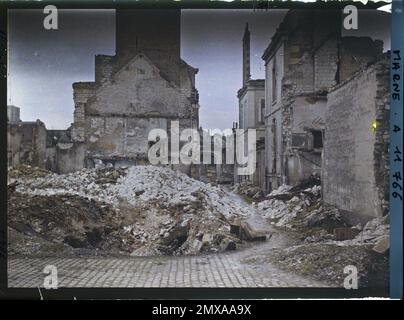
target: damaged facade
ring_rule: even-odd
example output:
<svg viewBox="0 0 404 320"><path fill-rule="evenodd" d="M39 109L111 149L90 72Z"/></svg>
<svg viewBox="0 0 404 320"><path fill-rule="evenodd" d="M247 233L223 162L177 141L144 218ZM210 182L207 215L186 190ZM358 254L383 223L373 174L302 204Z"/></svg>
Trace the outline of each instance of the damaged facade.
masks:
<svg viewBox="0 0 404 320"><path fill-rule="evenodd" d="M21 165L28 165L45 169L60 173L65 173L73 171L81 164L77 162L76 152L77 148L73 148L73 143L71 139L71 129L61 130L48 130L43 122L39 120L33 121L22 121L19 116L19 108L15 106L8 106L7 140L8 166L13 167Z"/></svg>
<svg viewBox="0 0 404 320"><path fill-rule="evenodd" d="M46 159L46 147L47 131L44 123L39 120L35 121L27 122L20 121L16 122L8 122L7 127L7 157L9 166L16 166L21 164L25 164L33 166L44 167Z"/></svg>
<svg viewBox="0 0 404 320"><path fill-rule="evenodd" d="M210 132L210 130L206 130L200 127L198 131L199 133L200 151L200 160L199 164L191 164L191 177L201 181L215 185L220 184L230 184L234 183L234 161L227 162L227 152L226 147L229 139L233 139L233 134L226 134L225 132L217 133Z"/></svg>
<svg viewBox="0 0 404 320"><path fill-rule="evenodd" d="M282 184L297 184L314 173L320 174L325 124L325 117L328 89L347 79L350 75L381 56L382 52L382 41L374 41L366 37L341 37L341 11L297 10L291 10L286 16L272 39L271 43L264 53L263 57L266 67L266 111L267 191L275 189Z"/></svg>
<svg viewBox="0 0 404 320"><path fill-rule="evenodd" d="M165 11L153 10L116 10L116 56L96 55L95 66L96 73L94 82L73 83L75 108L72 134L73 148L82 148L77 154L79 167L93 167L99 164L136 164L147 163L148 141L148 134L150 130L158 128L170 132L172 121L178 121L180 131L184 128L198 128L198 93L195 87L195 76L198 70L190 66L180 58L180 10Z"/></svg>
<svg viewBox="0 0 404 320"><path fill-rule="evenodd" d="M21 121L20 116L20 108L16 106L12 105L8 105L7 108L7 119L9 123L15 123Z"/></svg>

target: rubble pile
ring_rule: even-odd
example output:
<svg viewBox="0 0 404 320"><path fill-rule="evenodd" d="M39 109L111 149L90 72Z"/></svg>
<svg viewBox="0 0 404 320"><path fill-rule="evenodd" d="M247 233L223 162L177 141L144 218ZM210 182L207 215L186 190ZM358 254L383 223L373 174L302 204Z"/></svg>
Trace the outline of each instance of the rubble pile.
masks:
<svg viewBox="0 0 404 320"><path fill-rule="evenodd" d="M94 249L134 255L171 255L194 254L235 249L240 239L230 233L230 225L237 219L242 219L248 215L247 209L234 202L225 190L193 179L182 173L165 167L147 166L135 166L125 169L84 169L77 172L63 175L51 174L42 177L16 176L9 182L9 211L10 227L17 231L57 243L61 243L77 249Z"/></svg>
<svg viewBox="0 0 404 320"><path fill-rule="evenodd" d="M264 216L273 224L279 227L284 227L295 230L311 228L317 229L321 228L330 231L335 228L340 227L344 227L347 225L340 214L339 210L331 206L322 203L321 198L321 186L317 185L299 190L299 188L283 185L266 196L267 199L256 204L257 208L264 212Z"/></svg>
<svg viewBox="0 0 404 320"><path fill-rule="evenodd" d="M376 218L367 222L363 227L359 224L352 227L346 220L338 209L322 202L321 197L321 187L317 184L302 183L300 186L292 187L284 185L270 193L265 200L256 204L257 208L261 210L270 223L296 232L301 240L300 244L284 248L277 248L272 250L271 254L252 258L257 259L266 259L284 269L304 275L313 275L317 280L329 281L335 285L342 286L345 275L343 271L346 265L355 265L358 269L360 286L365 287L370 284L385 287L388 282L389 221L388 216Z"/></svg>
<svg viewBox="0 0 404 320"><path fill-rule="evenodd" d="M389 235L389 231L388 216L384 217L380 217L370 220L363 228L360 224L353 226L349 224L337 208L322 202L321 197L321 185L315 185L299 191L299 186L293 188L287 185L283 185L266 196L267 199L256 204L257 208L263 212L266 219L272 224L278 227L284 227L293 230L298 231L304 243L323 242L333 243L339 245L375 244ZM303 182L302 184L305 188L308 182Z"/></svg>
<svg viewBox="0 0 404 320"><path fill-rule="evenodd" d="M168 209L188 214L194 214L203 212L208 218L213 218L220 215L224 220L249 215L245 208L233 202L225 190L219 187L193 179L178 171L171 170L165 167L145 166L132 166L125 177L119 179L117 184L111 188L118 198L122 198L134 205L141 206L154 204L163 209Z"/></svg>
<svg viewBox="0 0 404 320"><path fill-rule="evenodd" d="M50 254L50 255L71 253L76 249L76 254L84 253L88 250L95 250L95 255L99 251L106 251L110 250L118 252L125 250L117 233L120 229L121 219L110 205L81 197L69 195L55 195L47 196L23 194L18 192L12 192L8 199L8 226L11 231L9 234L10 254Z"/></svg>
<svg viewBox="0 0 404 320"><path fill-rule="evenodd" d="M126 174L125 169L112 170L102 169L98 170L92 169L84 169L72 173L60 175L53 173L40 177L34 177L27 175L18 176L9 180L9 184L16 186L16 191L25 194L49 196L56 195L74 195L90 199L101 202L106 202L113 205L116 204L116 197L110 189L110 186L115 183L120 176Z"/></svg>

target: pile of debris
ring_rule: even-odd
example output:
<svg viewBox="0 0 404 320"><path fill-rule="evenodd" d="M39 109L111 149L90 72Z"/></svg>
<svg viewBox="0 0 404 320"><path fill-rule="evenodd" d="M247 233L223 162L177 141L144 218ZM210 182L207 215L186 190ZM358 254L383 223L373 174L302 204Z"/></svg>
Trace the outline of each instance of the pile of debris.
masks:
<svg viewBox="0 0 404 320"><path fill-rule="evenodd" d="M115 184L119 177L126 174L126 169L120 169L114 170L102 169L98 170L92 169L83 169L72 173L59 175L55 173L50 173L44 176L20 175L14 177L10 176L9 182L9 186L15 186L15 190L20 193L27 194L48 196L57 195L75 195L102 202L104 201L114 205L114 196L109 189L111 185Z"/></svg>
<svg viewBox="0 0 404 320"><path fill-rule="evenodd" d="M382 254L387 254L389 250L389 235L390 231L389 216L387 215L383 217L378 217L371 220L367 222L363 228L362 228L360 224L351 228L351 229L356 230L354 237L346 237L349 239L335 239L340 241L327 241L327 243L334 244L341 246L366 245L370 245L375 252Z"/></svg>
<svg viewBox="0 0 404 320"><path fill-rule="evenodd" d="M281 227L289 228L293 230L316 229L324 229L329 231L335 228L347 226L338 209L321 202L321 185L308 186L307 183L302 183L302 186L297 186L293 187L284 185L268 194L265 200L256 204L257 208L262 211L271 224Z"/></svg>
<svg viewBox="0 0 404 320"><path fill-rule="evenodd" d="M238 194L243 196L248 199L253 199L251 200L259 201L263 199L264 195L264 194L261 189L261 188L253 184L252 182L248 181L242 181L244 182L234 184L231 188L232 191Z"/></svg>
<svg viewBox="0 0 404 320"><path fill-rule="evenodd" d="M304 275L311 275L320 280L330 281L341 287L345 277L344 268L349 265L353 265L357 268L359 277L359 287L388 287L389 279L389 216L374 218L376 219L369 220L361 230L360 225L349 228L337 228L332 236L328 235L315 241L309 241L305 240L303 244L282 249L274 249L270 257L270 261L285 269L300 273ZM349 234L339 241L339 237L345 234ZM349 230L355 230L350 233Z"/></svg>
<svg viewBox="0 0 404 320"><path fill-rule="evenodd" d="M43 177L15 176L9 182L9 226L20 233L37 237L56 243L62 243L77 249L96 249L100 251L137 255L175 255L194 254L235 249L242 240L230 232L230 226L236 221L243 220L249 213L246 208L234 202L224 189L195 180L182 173L165 167L149 166L134 166L126 169L84 169L77 172L63 175L50 174Z"/></svg>
<svg viewBox="0 0 404 320"><path fill-rule="evenodd" d="M299 185L294 187L283 185L266 196L267 199L256 204L257 208L263 212L266 219L272 224L278 227L283 227L300 232L305 243L309 243L323 241L335 241L340 245L350 245L370 243L374 244L382 238L385 238L389 234L388 216L375 218L367 223L363 228L360 224L353 226L344 218L339 209L321 201L321 185L311 185L306 181ZM316 180L311 179L311 184ZM301 188L309 186L305 189Z"/></svg>
<svg viewBox="0 0 404 320"><path fill-rule="evenodd" d="M309 181L305 181L300 185L294 187L283 185L266 196L266 200L260 202L256 204L257 208L263 212L265 218L272 224L278 227L283 227L292 230L298 231L304 243L325 242L341 245L374 244L380 240L385 239L389 232L388 216L376 218L370 221L363 227L359 224L353 226L344 218L339 209L335 207L322 202L321 195L321 186L317 184L315 179L309 179Z"/></svg>
<svg viewBox="0 0 404 320"><path fill-rule="evenodd" d="M300 244L284 248L273 249L270 255L263 255L261 259L266 259L284 269L306 275L310 275L320 280L330 281L337 285L342 286L344 277L344 267L348 265L356 266L360 275L360 287L371 285L386 286L388 282L389 218L388 216L376 218L367 222L363 227L359 224L354 226L350 225L338 208L334 207L322 202L321 195L321 186L312 179L294 187L284 185L270 193L265 200L256 204L257 208L263 213L265 218L273 225L296 232L301 240Z"/></svg>

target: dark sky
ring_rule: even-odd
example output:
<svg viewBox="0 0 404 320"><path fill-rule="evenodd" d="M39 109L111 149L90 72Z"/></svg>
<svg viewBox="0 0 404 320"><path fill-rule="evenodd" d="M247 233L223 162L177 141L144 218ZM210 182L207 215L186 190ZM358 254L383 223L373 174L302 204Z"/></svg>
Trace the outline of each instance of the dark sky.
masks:
<svg viewBox="0 0 404 320"><path fill-rule="evenodd" d="M9 26L9 78L8 103L21 107L21 117L24 121L41 119L49 129L65 129L72 123L74 106L72 88L73 81L94 81L94 55L99 54L114 54L115 19L113 10L59 10L59 30L44 30L43 25L44 15L41 10L14 10L10 13ZM276 28L283 18L285 11L275 10L263 12L254 12L250 10L183 10L181 26L181 57L191 65L199 69L197 76L197 86L200 96L200 115L201 125L205 128L231 128L232 122L237 120L237 91L240 87L242 74L241 63L242 53L241 40L246 22L249 23L251 35L251 61L253 78L264 78L264 67L261 56ZM353 35L368 35L385 41L385 50L390 48L390 14L379 12L362 12L359 17L359 30L347 33Z"/></svg>

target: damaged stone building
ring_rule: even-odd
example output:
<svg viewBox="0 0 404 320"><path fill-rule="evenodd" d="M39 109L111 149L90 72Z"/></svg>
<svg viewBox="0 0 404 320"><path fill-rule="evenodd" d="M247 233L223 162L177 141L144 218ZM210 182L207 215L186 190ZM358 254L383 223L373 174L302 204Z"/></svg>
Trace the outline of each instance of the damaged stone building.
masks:
<svg viewBox="0 0 404 320"><path fill-rule="evenodd" d="M98 164L111 165L147 163L148 141L148 134L150 130L157 128L170 132L172 121L178 121L180 131L185 128L198 128L199 115L198 93L195 87L195 76L198 71L180 58L180 10L116 10L116 56L97 55L95 61L95 82L81 82L73 84L75 109L71 135L75 157L74 167L93 167Z"/></svg>
<svg viewBox="0 0 404 320"><path fill-rule="evenodd" d="M296 185L314 174L321 178L323 200L347 213L353 223L366 221L388 212L388 190L389 96L389 72L387 54L383 52L383 42L369 37L342 36L342 12L338 10L289 10L262 56L265 63L265 80L251 80L249 73L249 32L247 27L243 38L243 88L238 91L240 129L257 128L257 163L256 178L248 177L267 194L283 184ZM260 155L259 138L265 143L263 162ZM261 138L262 127L265 134ZM235 177L236 183L241 180Z"/></svg>
<svg viewBox="0 0 404 320"><path fill-rule="evenodd" d="M340 10L290 10L278 28L262 57L265 62L265 87L266 109L265 116L266 140L266 191L270 192L283 184L295 185L314 173L320 175L324 140L325 121L326 117L328 93L329 89L345 81L354 73L382 56L383 42L366 37L343 37L341 33L342 19Z"/></svg>
<svg viewBox="0 0 404 320"><path fill-rule="evenodd" d="M41 167L44 167L46 159L46 145L47 133L45 125L41 120L33 121L22 121L9 121L7 124L7 159L9 167L24 164Z"/></svg>
<svg viewBox="0 0 404 320"><path fill-rule="evenodd" d="M28 165L46 169L56 172L64 173L69 166L70 160L70 155L68 151L72 148L73 144L70 135L70 128L66 130L48 130L43 122L39 120L33 121L22 121L20 118L20 108L15 106L7 106L8 117L7 130L7 138L8 166L13 167L21 165Z"/></svg>

